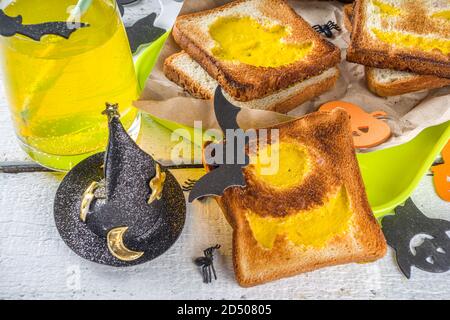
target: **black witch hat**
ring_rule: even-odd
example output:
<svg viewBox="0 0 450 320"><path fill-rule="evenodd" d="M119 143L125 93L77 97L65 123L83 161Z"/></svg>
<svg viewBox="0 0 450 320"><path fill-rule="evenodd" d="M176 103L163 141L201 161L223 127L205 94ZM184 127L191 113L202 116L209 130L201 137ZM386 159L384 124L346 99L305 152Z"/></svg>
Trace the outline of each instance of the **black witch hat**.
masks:
<svg viewBox="0 0 450 320"><path fill-rule="evenodd" d="M68 173L57 192L54 209L56 225L66 244L79 255L91 261L114 266L127 266L142 263L153 259L169 249L179 236L184 225L186 210L186 202L180 186L172 174L156 162L153 158L138 147L124 129L120 121L116 105L107 105L105 112L109 121L109 141L107 151L93 156L83 161Z"/></svg>

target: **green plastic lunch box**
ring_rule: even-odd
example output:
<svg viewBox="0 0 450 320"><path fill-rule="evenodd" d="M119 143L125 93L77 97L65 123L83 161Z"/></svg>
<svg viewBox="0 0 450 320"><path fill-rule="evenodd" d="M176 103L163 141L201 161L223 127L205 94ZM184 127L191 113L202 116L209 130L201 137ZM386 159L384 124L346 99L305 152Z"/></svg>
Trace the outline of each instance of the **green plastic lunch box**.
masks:
<svg viewBox="0 0 450 320"><path fill-rule="evenodd" d="M440 125L428 128L411 141L402 145L370 153L358 154L358 158L369 199L373 212L378 218L391 213L399 205L403 204L410 196L422 178L426 174L433 162L450 138L450 121ZM167 32L143 51L136 61L137 76L142 89L150 73L158 58L161 49L170 33ZM170 121L154 118L157 122L171 130L177 129L181 127L192 132L194 128L189 128Z"/></svg>

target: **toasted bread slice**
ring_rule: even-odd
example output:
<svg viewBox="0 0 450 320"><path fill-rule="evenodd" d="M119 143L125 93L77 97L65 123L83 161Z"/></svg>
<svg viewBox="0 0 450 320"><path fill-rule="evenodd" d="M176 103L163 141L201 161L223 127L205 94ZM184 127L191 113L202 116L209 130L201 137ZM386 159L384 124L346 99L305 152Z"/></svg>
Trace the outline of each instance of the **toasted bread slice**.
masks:
<svg viewBox="0 0 450 320"><path fill-rule="evenodd" d="M450 12L450 1L438 1L431 6L427 0L356 0L353 17L354 21L350 45L347 51L347 60L353 62L373 67L385 69L391 69L441 77L450 79L450 19L444 14Z"/></svg>
<svg viewBox="0 0 450 320"><path fill-rule="evenodd" d="M263 98L242 102L235 100L225 93L226 98L236 106L254 109L266 110L286 113L303 103L331 89L335 84L339 76L339 71L337 67L333 67L319 75L297 83L286 89L281 90ZM212 99L218 84L202 67L185 52L179 52L167 58L164 64L164 74L171 80L183 88L194 97L202 99Z"/></svg>
<svg viewBox="0 0 450 320"><path fill-rule="evenodd" d="M345 28L350 32L352 31L352 26L353 8L354 4L352 3L344 5L343 16L343 20Z"/></svg>
<svg viewBox="0 0 450 320"><path fill-rule="evenodd" d="M340 62L340 50L315 32L308 23L299 16L295 12L284 0L237 0L220 7L202 12L181 16L177 20L173 29L173 37L180 46L184 50L206 70L211 77L217 80L225 91L237 101L248 101L264 97L279 90L287 88L295 83L320 74L334 66ZM242 38L234 37L238 33ZM221 24L218 28L216 24Z"/></svg>
<svg viewBox="0 0 450 320"><path fill-rule="evenodd" d="M398 71L390 69L383 69L366 67L365 70L367 84L369 89L374 93L383 97L399 95L418 91L438 88L450 85L450 79L427 75L421 75L404 71ZM348 4L344 6L344 23L346 28L351 32L352 28L353 4Z"/></svg>
<svg viewBox="0 0 450 320"><path fill-rule="evenodd" d="M418 91L439 88L450 85L450 79L427 75L420 75L412 73L392 70L366 67L365 71L367 84L370 90L376 94L383 97L399 95Z"/></svg>
<svg viewBox="0 0 450 320"><path fill-rule="evenodd" d="M273 175L264 175L260 165L253 163L244 169L246 187L233 187L225 190L224 195L216 199L233 228L233 255L236 277L239 284L246 287L305 272L328 266L354 262L360 263L373 261L384 256L386 251L386 243L378 223L371 212L354 150L348 114L344 110L337 109L330 112L317 112L309 114L295 121L275 126L271 129L279 129L279 141L270 147L279 146L279 170ZM266 152L259 144L261 154Z"/></svg>

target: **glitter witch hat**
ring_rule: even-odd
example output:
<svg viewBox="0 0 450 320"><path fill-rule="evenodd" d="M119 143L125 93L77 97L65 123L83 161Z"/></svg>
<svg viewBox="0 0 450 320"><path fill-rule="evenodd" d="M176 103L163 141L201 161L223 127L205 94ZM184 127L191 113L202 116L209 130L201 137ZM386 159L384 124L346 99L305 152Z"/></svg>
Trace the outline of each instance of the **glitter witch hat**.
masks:
<svg viewBox="0 0 450 320"><path fill-rule="evenodd" d="M84 160L66 175L57 192L54 205L54 211L56 226L65 243L76 253L86 259L99 263L118 267L135 265L154 259L169 249L179 237L184 225L186 213L186 202L180 186L171 173L157 163L153 158L138 147L125 131L120 121L116 105L107 105L105 112L109 122L109 141L106 153L99 153Z"/></svg>

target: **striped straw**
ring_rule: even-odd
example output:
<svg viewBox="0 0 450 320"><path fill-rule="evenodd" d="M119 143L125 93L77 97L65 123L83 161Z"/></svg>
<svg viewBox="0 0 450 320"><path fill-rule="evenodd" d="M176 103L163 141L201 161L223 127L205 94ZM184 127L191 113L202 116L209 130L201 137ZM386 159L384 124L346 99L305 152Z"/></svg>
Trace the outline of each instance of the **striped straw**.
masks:
<svg viewBox="0 0 450 320"><path fill-rule="evenodd" d="M68 21L71 22L80 22L78 21L81 17L89 8L92 2L92 0L79 0L75 7L71 10L70 15Z"/></svg>

